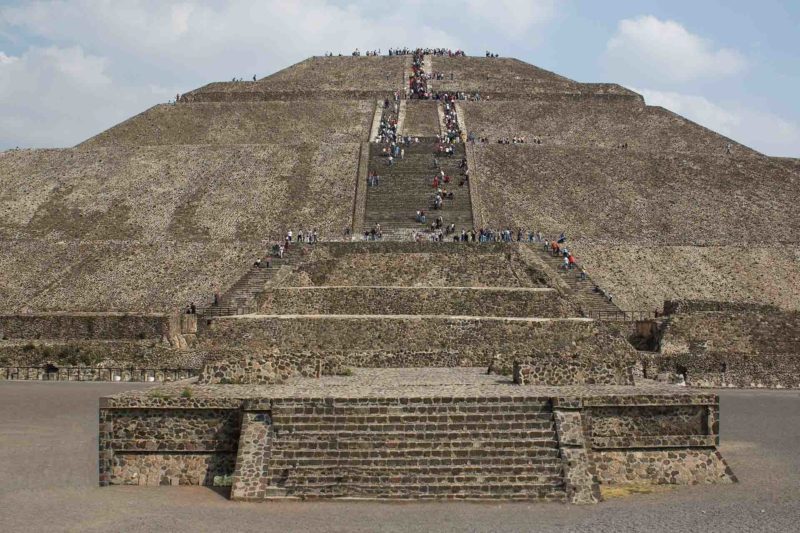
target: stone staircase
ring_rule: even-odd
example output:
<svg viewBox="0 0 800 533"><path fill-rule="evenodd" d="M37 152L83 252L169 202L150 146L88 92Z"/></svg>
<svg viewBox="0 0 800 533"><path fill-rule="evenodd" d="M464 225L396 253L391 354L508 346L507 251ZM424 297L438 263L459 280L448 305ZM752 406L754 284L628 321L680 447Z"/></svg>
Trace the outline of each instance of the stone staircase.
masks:
<svg viewBox="0 0 800 533"><path fill-rule="evenodd" d="M539 244L533 247L539 252L539 256L558 276L571 290L574 302L579 306L584 315L591 318L612 319L623 318L625 314L619 307L600 293L593 291L595 284L588 276L583 282L580 278L580 268L575 268L571 270L562 269L563 258L559 256L554 256L548 251L544 251L543 246Z"/></svg>
<svg viewBox="0 0 800 533"><path fill-rule="evenodd" d="M232 491L233 499L256 500L277 497L321 498L403 498L515 499L565 501L565 487L552 409L549 400L538 398L357 398L272 400L269 413L245 413Z"/></svg>
<svg viewBox="0 0 800 533"><path fill-rule="evenodd" d="M294 264L298 260L292 254L296 254L297 244L291 250L286 252L283 258L271 257L271 267L257 267L253 266L232 286L221 296L218 306L213 305L199 311L203 317L223 316L229 316L256 312L256 304L258 296L264 291L268 283L282 267ZM264 256L261 263L266 266L269 256Z"/></svg>
<svg viewBox="0 0 800 533"><path fill-rule="evenodd" d="M380 175L380 185L367 188L365 221L362 233L380 224L385 239L410 240L413 232L427 229L437 216L442 216L445 226L454 223L458 234L462 229L471 230L473 225L470 194L468 184L458 187L462 174L458 166L465 153L463 145L454 144L455 154L451 157L437 156L440 168L434 168L435 138L422 138L419 143L405 148L405 155L402 160L398 158L392 166L387 165L387 158L382 155L380 145L370 144L369 168ZM452 178L450 183L442 186L456 195L453 200L445 199L441 210L432 209L435 191L432 187L432 180L441 169ZM418 210L424 210L427 216L427 224L416 223L415 215Z"/></svg>

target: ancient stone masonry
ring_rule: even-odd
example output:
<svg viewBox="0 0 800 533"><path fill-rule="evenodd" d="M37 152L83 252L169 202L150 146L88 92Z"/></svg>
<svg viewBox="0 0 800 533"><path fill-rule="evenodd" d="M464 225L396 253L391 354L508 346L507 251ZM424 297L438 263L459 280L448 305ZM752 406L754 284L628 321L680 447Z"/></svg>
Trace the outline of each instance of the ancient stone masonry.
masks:
<svg viewBox="0 0 800 533"><path fill-rule="evenodd" d="M352 497L379 498L528 499L594 503L600 500L599 485L625 482L687 484L736 481L715 448L718 434L718 398L671 387L574 386L556 387L518 386L485 374L480 368L457 370L359 370L354 377L294 378L281 385L166 386L157 391L127 393L105 400L101 407L101 483L232 485L231 497L243 500ZM183 450L189 459L177 468L175 450Z"/></svg>
<svg viewBox="0 0 800 533"><path fill-rule="evenodd" d="M268 289L260 294L260 314L315 315L325 314L402 315L451 315L513 317L570 317L575 312L553 289L525 288L465 288L455 287L433 288L401 287L328 287L287 287Z"/></svg>
<svg viewBox="0 0 800 533"><path fill-rule="evenodd" d="M786 311L772 306L704 301L669 301L665 303L666 316L659 321L655 332L657 351L641 356L647 375L680 374L688 384L701 387L755 387L800 388L800 312Z"/></svg>
<svg viewBox="0 0 800 533"><path fill-rule="evenodd" d="M681 373L690 385L798 387L797 289L797 164L764 156L660 108L646 106L641 96L618 85L580 83L510 58L466 58L461 50L415 49L388 56L315 57L255 81L212 83L150 109L70 149L9 151L0 155L0 379L137 380L167 382L101 399L99 419L99 484L229 486L231 499L257 501L281 498L496 499L597 503L604 485L728 483L736 480L719 452L719 400L715 395L669 383ZM654 314L664 299L695 293L711 300L774 303L780 308L685 302L665 306L667 314L636 325L623 309ZM563 233L578 264L542 243ZM299 231L317 231L318 243L296 243Z"/></svg>

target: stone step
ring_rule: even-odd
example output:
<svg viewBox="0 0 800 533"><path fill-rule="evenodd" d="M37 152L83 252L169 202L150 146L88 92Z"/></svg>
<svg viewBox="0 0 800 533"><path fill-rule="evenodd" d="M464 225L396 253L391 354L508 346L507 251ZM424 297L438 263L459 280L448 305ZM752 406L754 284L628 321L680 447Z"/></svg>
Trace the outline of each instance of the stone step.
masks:
<svg viewBox="0 0 800 533"><path fill-rule="evenodd" d="M310 424L294 423L285 427L289 428L291 438L305 438L309 435L323 435L331 433L343 434L356 433L372 434L382 439L389 431L400 438L404 435L413 435L417 433L423 433L444 434L463 437L464 432L474 431L484 433L507 431L511 434L518 431L525 431L530 433L523 438L530 439L541 439L546 440L552 438L551 422L526 421L492 422L479 421L473 422L433 423L415 422L404 422L380 424L336 423L324 424L308 423ZM282 424L275 423L274 427L278 438L286 438Z"/></svg>
<svg viewBox="0 0 800 533"><path fill-rule="evenodd" d="M493 464L500 461L505 465L537 465L543 467L560 466L557 448L529 448L529 441L521 441L518 449L505 448L439 450L432 448L412 447L404 448L394 446L384 449L344 448L311 450L305 449L288 449L280 448L272 450L271 455L272 460L290 463L308 461L338 462L343 460L352 461L369 461L373 462L398 461L404 464L411 464L417 462L427 464L433 463L444 464Z"/></svg>
<svg viewBox="0 0 800 533"><path fill-rule="evenodd" d="M425 474L424 470L417 473L403 473L401 468L393 467L389 470L383 467L374 470L365 468L349 469L345 466L333 469L304 467L288 470L288 477L282 477L283 473L279 468L277 474L272 476L272 482L277 484L285 481L283 486L287 488L294 487L307 488L329 486L345 486L351 491L358 487L372 486L385 487L387 484L394 488L424 485L446 487L456 491L464 490L468 487L484 485L501 486L509 485L513 486L558 489L563 488L563 481L560 475L542 475L521 470L517 472L497 469L491 472L465 473L437 473ZM487 466L480 470L490 470Z"/></svg>
<svg viewBox="0 0 800 533"><path fill-rule="evenodd" d="M306 403L292 404L276 403L273 408L273 419L284 416L307 415L348 415L357 416L404 413L417 414L437 414L441 413L468 414L476 413L480 414L521 412L552 418L552 412L549 402L536 399L522 398L516 401L510 402L488 402L482 399L451 401L445 401L441 399L436 403L431 403L429 399L416 401L412 398L406 399L401 403L391 399L384 403L376 400L367 404L359 403L349 403L338 401L332 405L326 405L310 406Z"/></svg>
<svg viewBox="0 0 800 533"><path fill-rule="evenodd" d="M380 414L369 414L357 415L353 413L308 415L302 414L286 415L282 413L273 414L272 421L274 425L287 424L393 424L423 423L432 424L442 424L476 422L487 422L487 413L458 413L450 409L439 414L425 413L410 413L404 412ZM488 420L493 423L516 422L528 422L540 424L552 423L552 415L548 413L538 413L516 412L509 413L493 412Z"/></svg>
<svg viewBox="0 0 800 533"><path fill-rule="evenodd" d="M345 485L339 483L310 485L293 485L285 487L288 495L300 495L304 498L315 497L323 498L340 497L365 497L379 499L467 499L504 500L513 499L564 502L566 497L562 484L552 484L536 485L525 483L512 483L508 482L492 484L481 482L472 484L463 483L455 484L446 483L410 484L388 484L384 483L362 484L349 483Z"/></svg>
<svg viewBox="0 0 800 533"><path fill-rule="evenodd" d="M536 427L496 428L481 428L468 426L455 429L451 427L439 429L428 429L408 427L406 431L348 429L326 430L282 431L276 426L275 441L279 440L285 442L294 441L328 440L333 439L341 441L350 439L389 441L422 440L437 440L442 441L464 439L471 441L478 439L485 440L526 440L530 446L537 445L546 447L554 443L555 431Z"/></svg>

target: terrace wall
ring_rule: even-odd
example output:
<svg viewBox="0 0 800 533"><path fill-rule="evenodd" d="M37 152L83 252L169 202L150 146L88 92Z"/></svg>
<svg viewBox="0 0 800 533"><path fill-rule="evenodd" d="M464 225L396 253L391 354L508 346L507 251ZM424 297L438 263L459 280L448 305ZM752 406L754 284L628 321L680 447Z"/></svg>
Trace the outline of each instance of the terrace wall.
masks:
<svg viewBox="0 0 800 533"><path fill-rule="evenodd" d="M716 387L734 386L742 387L800 388L800 312L782 310L774 307L702 301L667 302L668 315L662 328L659 352L643 358L647 373L654 376L662 372L684 374L687 382L693 386Z"/></svg>
<svg viewBox="0 0 800 533"><path fill-rule="evenodd" d="M441 288L389 287L327 287L294 288L290 287L269 289L260 296L260 313L272 314L397 315L449 315L515 317L564 317L575 316L576 312L552 289L502 289L490 288L482 289L453 287Z"/></svg>
<svg viewBox="0 0 800 533"><path fill-rule="evenodd" d="M487 366L491 364L496 372L511 375L513 362L518 360L523 363L543 355L573 357L617 356L621 360L633 360L634 351L613 324L603 324L581 319L529 319L466 317L382 315L344 316L248 316L214 319L202 332L203 348L221 354L231 351L228 360L232 360L249 351L252 355L285 356L298 360L293 366L312 365L318 360L333 367Z"/></svg>
<svg viewBox="0 0 800 533"><path fill-rule="evenodd" d="M221 103L163 104L155 106L105 131L81 144L79 148L90 148L114 146L193 145L343 143L351 144L368 140L375 100L360 99L330 100L305 99L298 101L280 101Z"/></svg>

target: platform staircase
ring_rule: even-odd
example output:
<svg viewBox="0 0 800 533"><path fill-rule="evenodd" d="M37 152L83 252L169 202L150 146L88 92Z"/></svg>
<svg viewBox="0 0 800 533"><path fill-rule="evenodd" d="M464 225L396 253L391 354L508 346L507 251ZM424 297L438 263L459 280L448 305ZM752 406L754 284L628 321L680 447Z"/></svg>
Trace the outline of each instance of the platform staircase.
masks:
<svg viewBox="0 0 800 533"><path fill-rule="evenodd" d="M566 491L550 401L537 398L383 398L292 399L272 401L268 411L245 411L231 495L233 499L258 500L277 498L506 499L564 501Z"/></svg>

